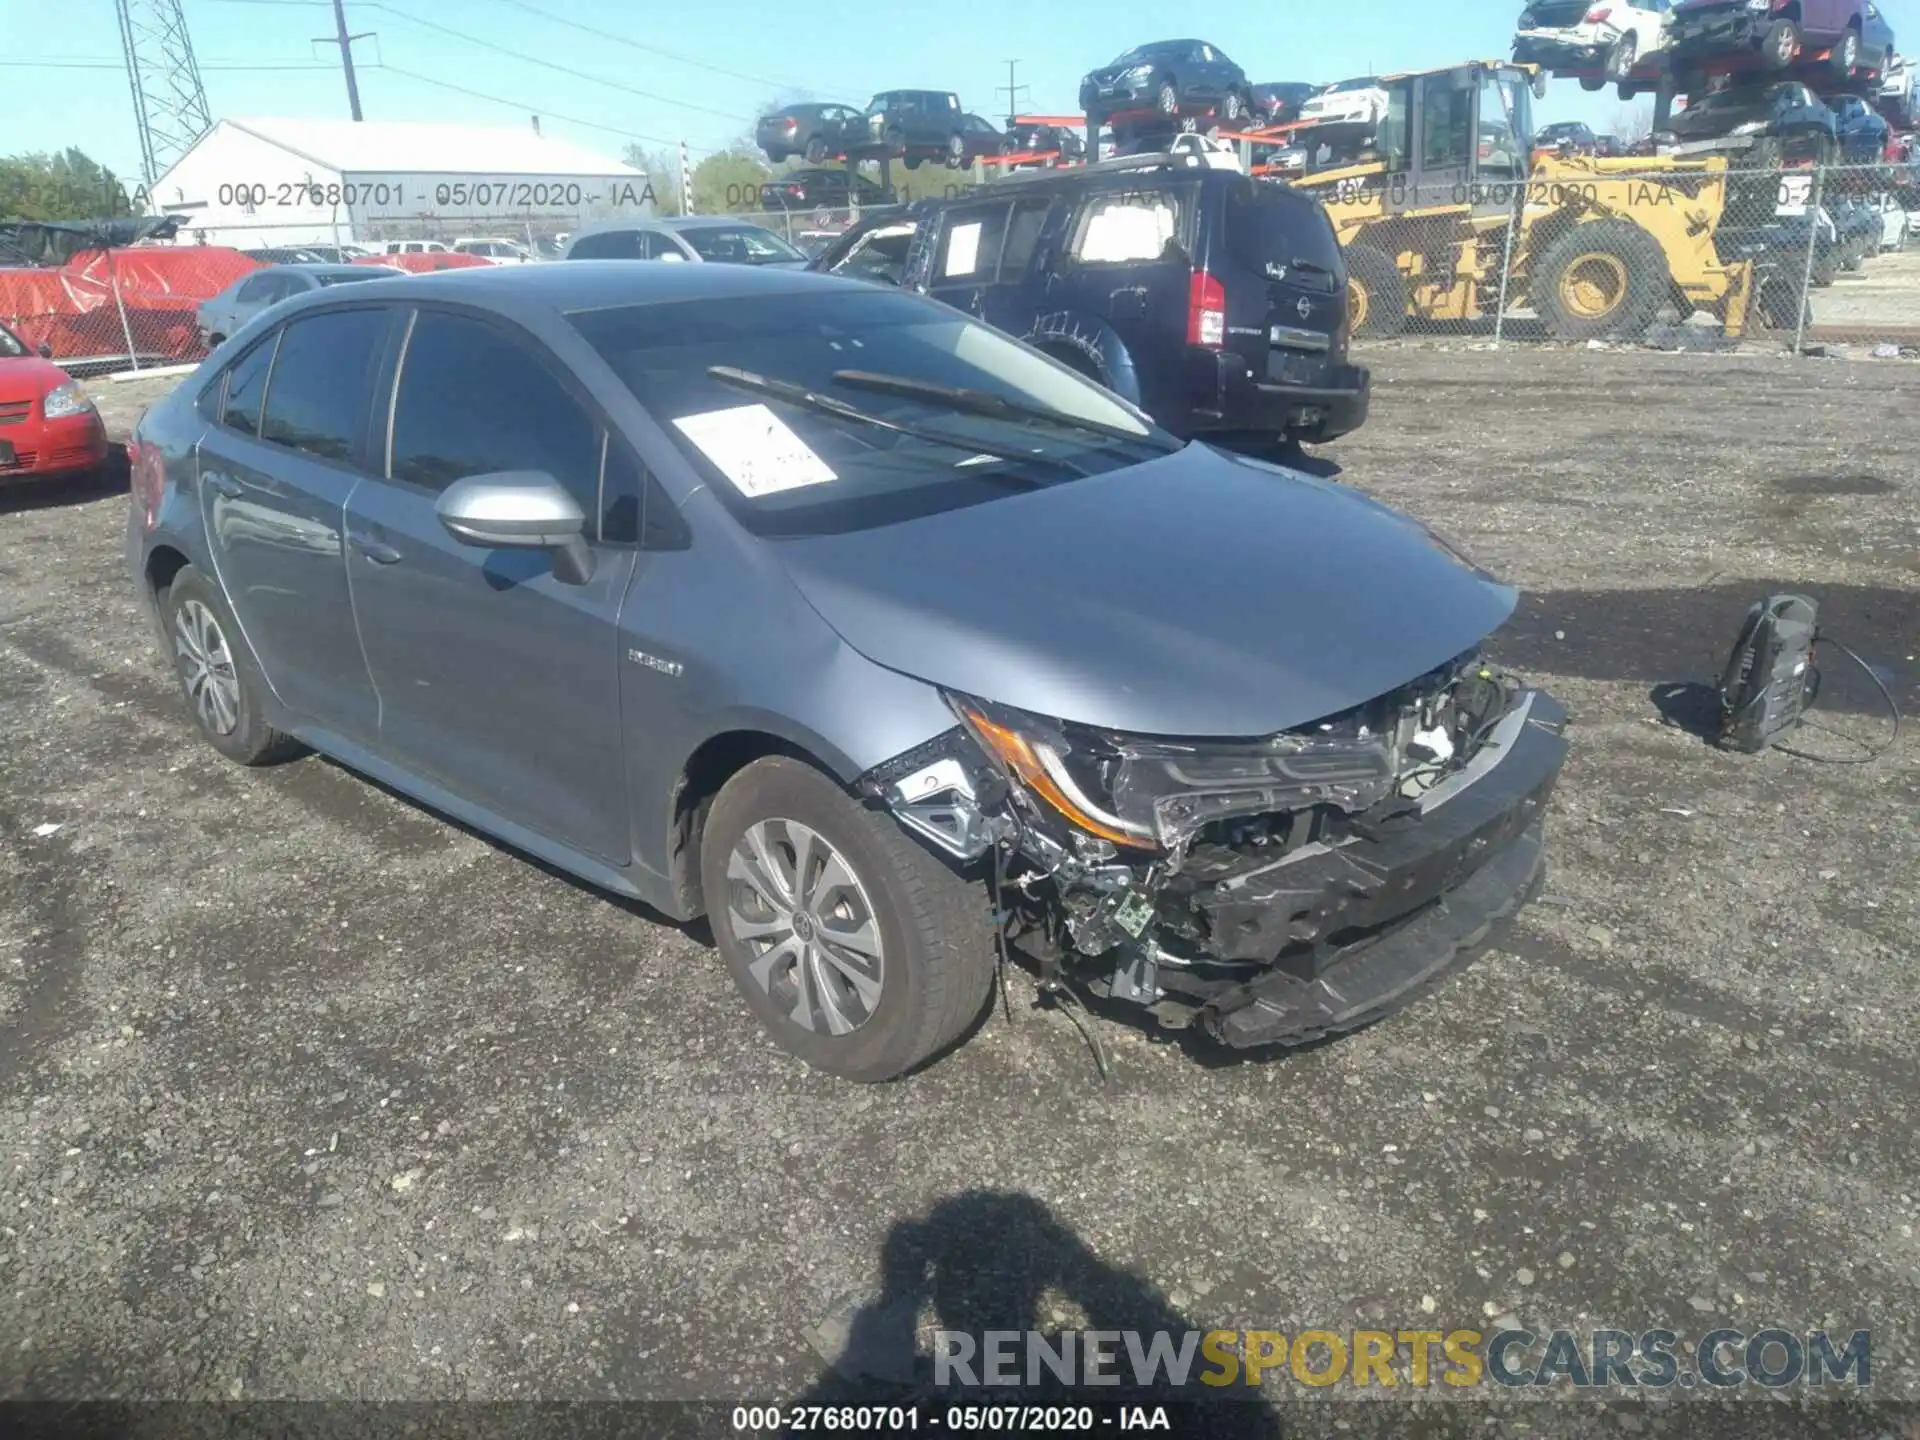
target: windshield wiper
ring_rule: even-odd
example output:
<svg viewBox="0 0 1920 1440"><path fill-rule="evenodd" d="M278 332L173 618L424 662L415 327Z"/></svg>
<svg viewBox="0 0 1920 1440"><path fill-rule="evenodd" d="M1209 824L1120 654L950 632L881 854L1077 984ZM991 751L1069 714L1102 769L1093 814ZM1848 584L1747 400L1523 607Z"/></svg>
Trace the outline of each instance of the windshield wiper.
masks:
<svg viewBox="0 0 1920 1440"><path fill-rule="evenodd" d="M981 445L970 438L948 434L937 429L894 421L813 391L800 384L779 380L728 365L708 366L706 374L723 383L799 406L831 417L948 447L972 456L984 456L1004 462L1041 465L1080 476L1085 474L1079 467L1061 459L1043 454Z"/></svg>
<svg viewBox="0 0 1920 1440"><path fill-rule="evenodd" d="M1159 453L1170 453L1181 446L1168 446L1151 435L1073 416L1041 405L1018 401L983 390L951 386L909 377L854 370L834 371L831 379L850 388L870 390L925 401L960 412L995 418L1025 420L1114 440L1145 445Z"/></svg>

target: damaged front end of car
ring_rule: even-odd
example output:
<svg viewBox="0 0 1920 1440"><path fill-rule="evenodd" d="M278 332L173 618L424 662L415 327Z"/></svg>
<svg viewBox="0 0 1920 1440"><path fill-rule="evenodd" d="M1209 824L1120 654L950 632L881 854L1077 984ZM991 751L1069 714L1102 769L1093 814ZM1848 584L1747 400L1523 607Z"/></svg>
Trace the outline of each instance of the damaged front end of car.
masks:
<svg viewBox="0 0 1920 1440"><path fill-rule="evenodd" d="M959 861L989 865L1008 937L1041 961L1044 982L1070 979L1096 994L1145 1007L1167 1028L1198 1027L1232 1047L1299 1043L1357 1028L1391 1011L1485 943L1492 929L1532 898L1544 874L1543 814L1566 753L1564 708L1473 653L1342 714L1262 739L1185 741L1126 735L1040 718L969 696L948 695L959 724L933 741L868 773L858 787L911 831Z"/></svg>

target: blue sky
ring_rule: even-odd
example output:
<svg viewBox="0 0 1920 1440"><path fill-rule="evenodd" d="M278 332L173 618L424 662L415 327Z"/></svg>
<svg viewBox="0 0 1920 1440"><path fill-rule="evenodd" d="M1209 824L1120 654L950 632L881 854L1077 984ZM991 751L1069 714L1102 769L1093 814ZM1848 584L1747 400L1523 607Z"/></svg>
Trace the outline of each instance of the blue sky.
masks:
<svg viewBox="0 0 1920 1440"><path fill-rule="evenodd" d="M355 47L367 118L523 124L536 112L547 130L616 156L629 140L651 148L683 138L700 150L722 147L742 131L764 101L797 91L860 105L877 89L919 87L957 89L968 108L996 119L1006 113L1007 59L1018 59L1023 111L1071 111L1080 74L1136 43L1192 33L1234 57L1256 80L1320 80L1505 55L1520 0L1350 0L1339 5L1283 0L1224 7L1217 17L1197 23L1173 6L1144 0L972 0L964 6L825 4L810 0L744 0L656 5L607 0L347 0L349 28L377 34ZM12 99L0 130L0 154L78 146L126 176L138 174L138 149L112 0L0 0L0 74ZM184 0L213 115L346 116L345 89L332 48L309 43L334 28L330 0ZM1541 119L1579 119L1607 130L1624 108L1610 90L1594 96L1563 80L1552 84ZM1920 0L1881 0L1896 31L1920 49ZM854 17L887 17L872 28L856 28ZM539 10L576 22L580 30L540 16Z"/></svg>

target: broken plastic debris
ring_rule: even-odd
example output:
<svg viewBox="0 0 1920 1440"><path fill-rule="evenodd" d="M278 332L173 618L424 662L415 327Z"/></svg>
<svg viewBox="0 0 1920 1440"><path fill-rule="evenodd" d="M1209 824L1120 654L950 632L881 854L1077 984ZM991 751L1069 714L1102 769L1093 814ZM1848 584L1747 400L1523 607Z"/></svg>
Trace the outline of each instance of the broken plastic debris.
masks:
<svg viewBox="0 0 1920 1440"><path fill-rule="evenodd" d="M32 834L37 838L48 838L58 833L64 827L58 823L44 823L33 828Z"/></svg>

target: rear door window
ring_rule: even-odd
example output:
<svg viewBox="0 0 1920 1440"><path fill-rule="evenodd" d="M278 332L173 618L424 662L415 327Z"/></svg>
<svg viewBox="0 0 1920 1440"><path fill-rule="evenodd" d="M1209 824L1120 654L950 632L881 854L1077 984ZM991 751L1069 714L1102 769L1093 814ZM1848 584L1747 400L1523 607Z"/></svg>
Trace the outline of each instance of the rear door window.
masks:
<svg viewBox="0 0 1920 1440"><path fill-rule="evenodd" d="M642 232L630 230L613 230L580 238L575 242L570 253L572 258L585 259L624 258L644 258L641 244Z"/></svg>
<svg viewBox="0 0 1920 1440"><path fill-rule="evenodd" d="M367 418L371 381L390 316L386 308L372 307L324 312L291 322L282 333L260 428L260 438L324 459L348 463L357 457Z"/></svg>
<svg viewBox="0 0 1920 1440"><path fill-rule="evenodd" d="M278 332L257 344L228 369L226 391L221 420L225 426L251 436L259 435L261 405L279 336Z"/></svg>

